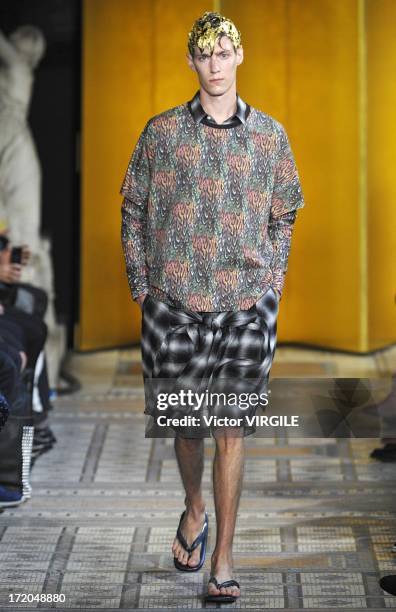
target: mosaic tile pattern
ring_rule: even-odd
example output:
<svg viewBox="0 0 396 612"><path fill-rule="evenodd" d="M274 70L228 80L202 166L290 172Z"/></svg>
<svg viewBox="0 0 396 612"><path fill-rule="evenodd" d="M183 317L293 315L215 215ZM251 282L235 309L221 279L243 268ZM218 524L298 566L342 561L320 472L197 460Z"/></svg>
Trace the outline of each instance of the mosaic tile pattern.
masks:
<svg viewBox="0 0 396 612"><path fill-rule="evenodd" d="M50 422L58 441L51 452L39 458L32 472L32 498L26 504L0 513L0 610L47 609L201 610L210 569L210 553L215 543L215 520L211 481L214 441L205 440L204 490L210 519L209 553L201 573L185 574L174 570L170 547L174 537L184 498L171 439L146 439L138 350L134 349L76 356L74 366L84 383L77 395L58 397ZM396 472L394 464L380 464L368 458L378 439L299 438L280 431L273 438L246 438L245 478L234 540L234 576L241 583L242 597L227 609L262 610L384 610L396 608L396 598L385 594L378 584L379 577L396 571L396 554L390 551L396 536ZM364 376L381 375L395 366L396 352L356 362L347 356L340 356L341 367L353 377L363 367ZM300 376L337 375L337 363L325 352L318 361L309 351L301 352ZM65 604L10 603L9 595L19 593L64 593ZM277 348L278 367L293 376L295 351Z"/></svg>

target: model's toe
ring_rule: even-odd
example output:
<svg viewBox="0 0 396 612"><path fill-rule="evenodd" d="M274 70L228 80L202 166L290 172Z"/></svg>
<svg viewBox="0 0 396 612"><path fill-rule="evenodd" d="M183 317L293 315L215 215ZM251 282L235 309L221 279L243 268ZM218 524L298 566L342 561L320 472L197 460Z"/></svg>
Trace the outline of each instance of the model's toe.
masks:
<svg viewBox="0 0 396 612"><path fill-rule="evenodd" d="M188 557L188 553L187 553L184 551L182 551L182 552L179 559L182 564L185 565L187 564Z"/></svg>
<svg viewBox="0 0 396 612"><path fill-rule="evenodd" d="M192 552L190 557L188 557L188 565L192 567L193 567L199 564L200 560L200 547L197 548L199 549L196 549Z"/></svg>
<svg viewBox="0 0 396 612"><path fill-rule="evenodd" d="M220 592L218 588L212 583L209 583L208 588L208 594L213 595L218 595Z"/></svg>

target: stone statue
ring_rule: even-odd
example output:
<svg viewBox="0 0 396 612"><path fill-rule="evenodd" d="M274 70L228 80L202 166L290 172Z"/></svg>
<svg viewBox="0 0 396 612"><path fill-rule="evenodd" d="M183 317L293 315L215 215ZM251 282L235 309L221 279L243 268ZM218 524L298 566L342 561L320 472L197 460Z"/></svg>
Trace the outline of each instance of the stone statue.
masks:
<svg viewBox="0 0 396 612"><path fill-rule="evenodd" d="M44 319L48 326L48 359L50 386L55 387L57 383L60 361L63 355L65 334L56 321L54 305L54 289L50 241L40 235L41 211L41 171L39 159L27 119L32 92L34 72L45 52L46 44L42 32L34 26L26 25L18 28L7 38L0 30L0 216L4 225L8 228L8 236L12 244L17 245L27 244L31 252L30 264L23 267L21 281L44 289L48 295L48 308Z"/></svg>

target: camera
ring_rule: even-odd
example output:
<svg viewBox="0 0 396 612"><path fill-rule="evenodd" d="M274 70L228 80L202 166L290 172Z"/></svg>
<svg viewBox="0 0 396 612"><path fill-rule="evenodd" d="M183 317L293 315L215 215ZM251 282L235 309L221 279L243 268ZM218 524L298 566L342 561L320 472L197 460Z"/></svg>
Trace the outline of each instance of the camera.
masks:
<svg viewBox="0 0 396 612"><path fill-rule="evenodd" d="M4 235L0 235L0 252L6 249L9 243L9 239L5 236Z"/></svg>
<svg viewBox="0 0 396 612"><path fill-rule="evenodd" d="M18 246L19 247L13 247L11 251L11 263L16 263L20 264L22 261L22 247Z"/></svg>

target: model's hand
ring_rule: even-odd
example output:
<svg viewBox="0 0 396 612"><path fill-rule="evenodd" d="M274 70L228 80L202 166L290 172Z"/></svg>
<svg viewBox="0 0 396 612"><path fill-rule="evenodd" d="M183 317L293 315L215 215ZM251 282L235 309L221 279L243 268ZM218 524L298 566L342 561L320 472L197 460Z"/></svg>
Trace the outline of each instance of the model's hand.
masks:
<svg viewBox="0 0 396 612"><path fill-rule="evenodd" d="M142 311L142 306L145 299L147 295L147 292L138 296L135 300L139 305Z"/></svg>
<svg viewBox="0 0 396 612"><path fill-rule="evenodd" d="M18 282L20 279L22 266L19 264L12 264L8 263L6 264L0 264L0 280L7 283L11 283Z"/></svg>

